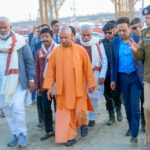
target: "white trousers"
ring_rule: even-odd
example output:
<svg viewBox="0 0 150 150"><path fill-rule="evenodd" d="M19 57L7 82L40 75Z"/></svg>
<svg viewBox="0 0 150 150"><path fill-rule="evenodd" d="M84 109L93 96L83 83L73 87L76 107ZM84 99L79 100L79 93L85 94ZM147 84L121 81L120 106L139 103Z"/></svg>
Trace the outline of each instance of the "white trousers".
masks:
<svg viewBox="0 0 150 150"><path fill-rule="evenodd" d="M25 115L25 108L24 104L26 95L27 94L27 90L23 90L20 84L18 84L17 90L15 95L14 96L14 102L12 106L11 107L7 106L3 107L3 112L4 112L9 126L11 130L12 134L17 136L21 133L23 133L26 137L27 131Z"/></svg>
<svg viewBox="0 0 150 150"><path fill-rule="evenodd" d="M94 98L90 98L92 103L93 109L94 107L94 112L89 111L88 114L88 120L91 121L95 121L96 117L97 107L98 99Z"/></svg>

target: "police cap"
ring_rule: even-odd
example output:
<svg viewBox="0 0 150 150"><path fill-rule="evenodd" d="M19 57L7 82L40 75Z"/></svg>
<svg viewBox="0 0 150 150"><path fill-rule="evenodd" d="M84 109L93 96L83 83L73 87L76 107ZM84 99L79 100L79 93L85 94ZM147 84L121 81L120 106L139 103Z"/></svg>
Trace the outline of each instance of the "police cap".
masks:
<svg viewBox="0 0 150 150"><path fill-rule="evenodd" d="M142 10L142 13L145 17L145 15L149 15L150 13L150 5L149 5Z"/></svg>

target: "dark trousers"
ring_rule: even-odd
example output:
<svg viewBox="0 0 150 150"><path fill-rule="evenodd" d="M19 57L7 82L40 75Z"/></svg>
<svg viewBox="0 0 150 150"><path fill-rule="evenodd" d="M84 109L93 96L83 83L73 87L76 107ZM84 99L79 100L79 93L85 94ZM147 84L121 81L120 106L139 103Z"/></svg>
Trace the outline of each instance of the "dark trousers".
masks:
<svg viewBox="0 0 150 150"><path fill-rule="evenodd" d="M121 92L119 88L115 91L112 91L110 85L110 80L106 80L104 84L105 86L104 94L106 101L106 108L109 113L114 112L114 108L117 110L115 111L120 111L121 109L121 102L122 104L121 99Z"/></svg>
<svg viewBox="0 0 150 150"><path fill-rule="evenodd" d="M53 131L53 121L52 112L51 105L52 101L48 100L47 95L47 91L43 91L42 94L42 98L43 110L44 122L45 128L45 132L48 133L51 131ZM55 106L55 111L56 109L56 102L54 96L53 98Z"/></svg>
<svg viewBox="0 0 150 150"><path fill-rule="evenodd" d="M140 98L141 102L141 123L145 123L144 110L143 106L144 102L144 88L142 86L141 90L141 94Z"/></svg>
<svg viewBox="0 0 150 150"><path fill-rule="evenodd" d="M138 136L139 127L140 117L140 109L139 105L140 93L140 85L138 77L136 72L134 73L129 75L121 74L120 72L119 76L120 84L123 97L126 113L127 118L129 127L131 131L132 136L136 137L137 136Z"/></svg>
<svg viewBox="0 0 150 150"><path fill-rule="evenodd" d="M32 94L32 101L35 101L36 99L36 94L37 90L35 89Z"/></svg>
<svg viewBox="0 0 150 150"><path fill-rule="evenodd" d="M43 115L43 110L42 101L42 97L38 95L37 96L37 107L38 115L39 123L44 122L44 121L43 118L44 120Z"/></svg>

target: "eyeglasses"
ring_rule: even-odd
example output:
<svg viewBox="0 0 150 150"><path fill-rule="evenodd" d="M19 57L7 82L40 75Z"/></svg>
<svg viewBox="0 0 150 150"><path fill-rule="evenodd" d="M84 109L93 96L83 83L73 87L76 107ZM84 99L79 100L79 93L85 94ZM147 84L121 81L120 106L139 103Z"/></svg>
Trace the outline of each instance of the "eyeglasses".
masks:
<svg viewBox="0 0 150 150"><path fill-rule="evenodd" d="M108 34L110 34L111 36L112 32L105 32L106 36Z"/></svg>
<svg viewBox="0 0 150 150"><path fill-rule="evenodd" d="M135 30L139 27L135 26L131 28L133 29L134 30Z"/></svg>

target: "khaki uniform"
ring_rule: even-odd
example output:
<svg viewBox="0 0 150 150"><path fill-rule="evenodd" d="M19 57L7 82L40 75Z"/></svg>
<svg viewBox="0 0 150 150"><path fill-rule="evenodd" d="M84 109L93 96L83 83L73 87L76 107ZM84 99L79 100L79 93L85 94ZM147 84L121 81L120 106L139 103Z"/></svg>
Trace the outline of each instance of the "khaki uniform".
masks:
<svg viewBox="0 0 150 150"><path fill-rule="evenodd" d="M144 106L146 125L146 129L147 143L150 143L150 27L147 28L142 31L141 38L142 42L143 41L139 49L138 48L138 52L135 54L134 55L135 60L140 60L144 61Z"/></svg>
<svg viewBox="0 0 150 150"><path fill-rule="evenodd" d="M149 82L150 84L150 27L148 28L147 28L143 30L141 35L141 39L143 42L138 51L136 55L135 53L134 55L135 60L139 61L142 60L144 61L144 82Z"/></svg>

